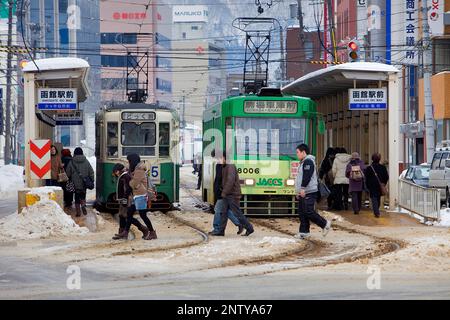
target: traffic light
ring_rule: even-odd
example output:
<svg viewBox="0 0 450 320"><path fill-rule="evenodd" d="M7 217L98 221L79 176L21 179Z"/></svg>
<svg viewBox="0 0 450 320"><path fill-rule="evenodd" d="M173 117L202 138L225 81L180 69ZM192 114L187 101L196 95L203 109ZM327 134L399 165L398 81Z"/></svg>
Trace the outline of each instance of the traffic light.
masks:
<svg viewBox="0 0 450 320"><path fill-rule="evenodd" d="M350 41L348 44L348 54L349 62L354 62L359 60L359 46L358 42L354 41Z"/></svg>
<svg viewBox="0 0 450 320"><path fill-rule="evenodd" d="M27 65L28 61L29 60L24 60L24 59L20 61L19 64L20 69L23 70L23 68Z"/></svg>

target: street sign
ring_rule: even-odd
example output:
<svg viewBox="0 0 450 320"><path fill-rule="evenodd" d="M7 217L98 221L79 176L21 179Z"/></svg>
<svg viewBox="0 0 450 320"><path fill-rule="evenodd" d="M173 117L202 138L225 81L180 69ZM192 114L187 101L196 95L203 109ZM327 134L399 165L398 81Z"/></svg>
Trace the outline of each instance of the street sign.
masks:
<svg viewBox="0 0 450 320"><path fill-rule="evenodd" d="M349 110L387 110L387 88L368 88L366 89L349 89Z"/></svg>
<svg viewBox="0 0 450 320"><path fill-rule="evenodd" d="M77 98L77 89L67 88L39 88L38 91L38 110L74 110L78 109Z"/></svg>
<svg viewBox="0 0 450 320"><path fill-rule="evenodd" d="M75 111L63 112L55 114L56 125L82 125L83 123L83 111L81 110L77 110Z"/></svg>
<svg viewBox="0 0 450 320"><path fill-rule="evenodd" d="M50 152L51 146L51 141L47 139L45 140L30 140L30 169L31 179L51 179L51 156Z"/></svg>

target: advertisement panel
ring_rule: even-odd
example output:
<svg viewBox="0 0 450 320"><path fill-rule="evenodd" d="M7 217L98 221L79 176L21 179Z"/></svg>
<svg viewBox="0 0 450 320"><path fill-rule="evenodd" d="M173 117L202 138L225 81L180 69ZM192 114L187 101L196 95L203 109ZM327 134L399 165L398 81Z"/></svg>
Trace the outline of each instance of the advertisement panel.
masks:
<svg viewBox="0 0 450 320"><path fill-rule="evenodd" d="M208 7L203 5L179 5L177 6L173 6L173 22L208 22Z"/></svg>

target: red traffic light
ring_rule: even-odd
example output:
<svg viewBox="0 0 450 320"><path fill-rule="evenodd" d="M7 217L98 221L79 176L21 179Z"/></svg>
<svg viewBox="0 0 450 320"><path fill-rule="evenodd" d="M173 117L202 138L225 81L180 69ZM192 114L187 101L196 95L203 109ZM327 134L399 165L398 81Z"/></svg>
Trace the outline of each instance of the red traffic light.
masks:
<svg viewBox="0 0 450 320"><path fill-rule="evenodd" d="M358 49L358 45L356 44L357 43L352 41L348 43L348 47L352 50L356 50Z"/></svg>

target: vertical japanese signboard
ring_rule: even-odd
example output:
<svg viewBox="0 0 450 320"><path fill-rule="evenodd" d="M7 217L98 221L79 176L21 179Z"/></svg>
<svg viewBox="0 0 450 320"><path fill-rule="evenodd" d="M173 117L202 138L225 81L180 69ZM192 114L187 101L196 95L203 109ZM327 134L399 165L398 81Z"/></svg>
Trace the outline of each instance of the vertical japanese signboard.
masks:
<svg viewBox="0 0 450 320"><path fill-rule="evenodd" d="M444 33L444 10L445 0L428 0L428 4L430 7L428 11L428 20L430 28L430 34L434 36L439 35L443 35Z"/></svg>
<svg viewBox="0 0 450 320"><path fill-rule="evenodd" d="M418 62L418 53L416 45L418 39L419 25L419 0L406 0L404 4L405 5L404 10L405 14L404 15L405 20L404 22L405 30L404 28L405 38L405 45L404 58L403 60L405 64L409 64L416 65Z"/></svg>

